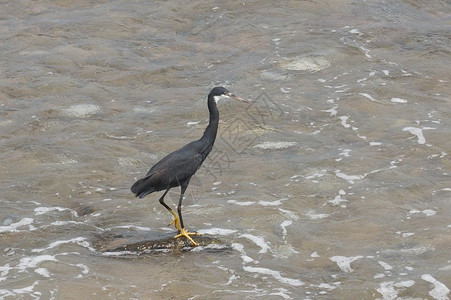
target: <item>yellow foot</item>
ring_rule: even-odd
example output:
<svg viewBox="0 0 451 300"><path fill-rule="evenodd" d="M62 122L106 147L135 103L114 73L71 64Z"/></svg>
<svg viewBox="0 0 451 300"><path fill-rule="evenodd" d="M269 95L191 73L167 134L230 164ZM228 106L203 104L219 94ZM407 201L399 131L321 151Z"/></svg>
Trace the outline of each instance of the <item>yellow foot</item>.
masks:
<svg viewBox="0 0 451 300"><path fill-rule="evenodd" d="M178 215L174 213L173 212L174 219L167 225L170 226L174 224L174 226L178 231L180 234L181 230L180 221Z"/></svg>
<svg viewBox="0 0 451 300"><path fill-rule="evenodd" d="M184 228L181 228L178 235L177 235L173 238L179 238L183 236L187 238L193 245L194 246L198 246L198 244L189 236L192 235L200 235L199 233L195 233L186 231Z"/></svg>

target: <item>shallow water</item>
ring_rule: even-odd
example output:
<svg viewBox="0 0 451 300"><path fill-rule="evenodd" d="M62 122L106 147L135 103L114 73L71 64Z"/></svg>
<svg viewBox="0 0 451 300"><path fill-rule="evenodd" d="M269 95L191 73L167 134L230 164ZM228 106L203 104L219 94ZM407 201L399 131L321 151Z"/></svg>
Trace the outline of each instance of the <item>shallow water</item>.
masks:
<svg viewBox="0 0 451 300"><path fill-rule="evenodd" d="M209 1L147 3L143 1L60 1L11 1L0 4L0 133L1 139L0 192L0 298L149 298L234 299L238 298L327 299L448 299L451 284L450 239L451 220L449 60L450 56L450 3L445 1L291 1L274 4L266 1L228 3ZM128 188L165 154L200 136L209 119L204 97L214 85L224 85L239 96L253 100L252 104L220 102L221 122L214 150L191 182L184 203L184 220L189 229L216 236L231 247L226 251L210 251L204 248L121 258L103 253L94 245L96 237L120 231L139 236L153 230L169 233L170 215L157 203L157 193L137 201ZM178 200L178 188L169 193L166 201L172 205Z"/></svg>

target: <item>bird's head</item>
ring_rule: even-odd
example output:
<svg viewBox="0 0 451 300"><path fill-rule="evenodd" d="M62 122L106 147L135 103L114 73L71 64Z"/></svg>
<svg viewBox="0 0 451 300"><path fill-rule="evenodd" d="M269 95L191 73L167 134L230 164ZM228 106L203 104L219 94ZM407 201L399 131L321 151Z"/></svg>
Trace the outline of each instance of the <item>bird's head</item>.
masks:
<svg viewBox="0 0 451 300"><path fill-rule="evenodd" d="M210 92L210 94L209 95L213 97L213 98L216 103L222 98L230 98L247 103L249 103L250 102L233 94L223 87L214 87Z"/></svg>

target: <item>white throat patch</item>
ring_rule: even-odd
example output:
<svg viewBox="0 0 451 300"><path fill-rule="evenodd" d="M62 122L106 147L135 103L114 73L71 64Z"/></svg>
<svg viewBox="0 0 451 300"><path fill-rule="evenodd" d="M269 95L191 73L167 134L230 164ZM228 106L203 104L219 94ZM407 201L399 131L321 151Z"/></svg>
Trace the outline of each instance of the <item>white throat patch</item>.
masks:
<svg viewBox="0 0 451 300"><path fill-rule="evenodd" d="M226 99L230 97L226 95L221 95L219 96L214 96L214 100L217 104L218 102L218 101L222 99Z"/></svg>

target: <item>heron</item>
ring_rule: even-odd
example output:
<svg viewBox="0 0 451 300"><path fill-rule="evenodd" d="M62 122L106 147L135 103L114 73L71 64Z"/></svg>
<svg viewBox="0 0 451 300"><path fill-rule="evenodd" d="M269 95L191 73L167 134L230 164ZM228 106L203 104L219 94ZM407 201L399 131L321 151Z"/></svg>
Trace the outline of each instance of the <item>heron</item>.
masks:
<svg viewBox="0 0 451 300"><path fill-rule="evenodd" d="M174 225L178 232L173 238L185 237L191 242L193 246L199 245L190 237L193 235L200 235L199 233L186 231L182 216L182 202L191 178L201 166L211 151L215 141L218 129L219 117L219 112L217 106L217 102L222 98L230 98L247 103L248 101L233 94L223 87L214 87L207 96L207 103L209 111L209 123L200 139L196 140L169 154L153 165L144 177L138 180L132 185L131 190L137 197L142 198L154 192L165 191L159 200L160 204L164 206L172 215L173 219L168 226ZM170 189L180 186L180 195L177 207L177 214L164 202L164 198Z"/></svg>

